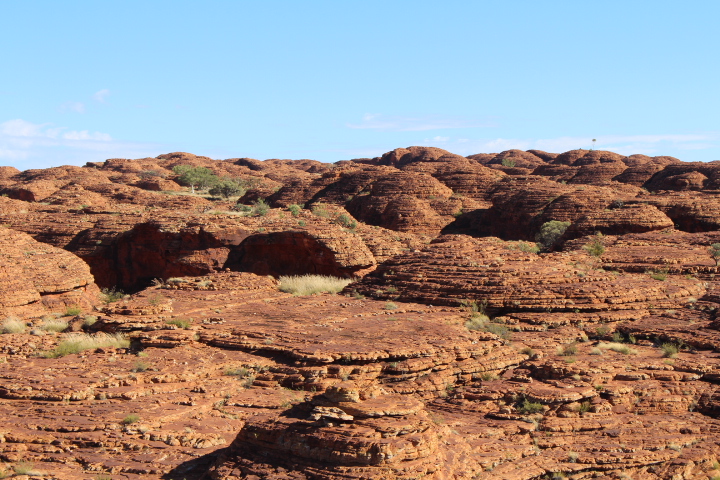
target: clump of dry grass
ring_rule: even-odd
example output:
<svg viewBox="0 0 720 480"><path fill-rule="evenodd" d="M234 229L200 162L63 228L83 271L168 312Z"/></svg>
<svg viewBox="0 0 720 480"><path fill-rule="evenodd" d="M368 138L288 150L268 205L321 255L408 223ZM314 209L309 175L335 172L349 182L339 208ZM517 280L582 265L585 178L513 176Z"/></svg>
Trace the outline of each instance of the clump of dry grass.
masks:
<svg viewBox="0 0 720 480"><path fill-rule="evenodd" d="M280 282L280 290L284 292L300 296L312 295L318 293L338 293L349 284L353 281L348 279L319 275L303 275L299 276L282 276L279 278Z"/></svg>
<svg viewBox="0 0 720 480"><path fill-rule="evenodd" d="M597 349L608 349L622 354L629 355L633 355L639 353L634 349L625 344L614 342L602 342L597 345Z"/></svg>
<svg viewBox="0 0 720 480"><path fill-rule="evenodd" d="M22 321L16 317L7 317L0 326L0 333L6 334L15 333L23 333L27 327L26 323Z"/></svg>
<svg viewBox="0 0 720 480"><path fill-rule="evenodd" d="M99 333L94 335L88 334L74 334L67 337L58 344L55 349L43 353L42 356L46 358L57 358L66 355L79 353L86 350L93 350L99 348L106 348L110 347L119 348L125 348L129 347L129 341L123 334L113 334Z"/></svg>
<svg viewBox="0 0 720 480"><path fill-rule="evenodd" d="M61 319L45 319L42 324L40 328L45 331L52 332L62 332L66 330L69 326L68 322Z"/></svg>

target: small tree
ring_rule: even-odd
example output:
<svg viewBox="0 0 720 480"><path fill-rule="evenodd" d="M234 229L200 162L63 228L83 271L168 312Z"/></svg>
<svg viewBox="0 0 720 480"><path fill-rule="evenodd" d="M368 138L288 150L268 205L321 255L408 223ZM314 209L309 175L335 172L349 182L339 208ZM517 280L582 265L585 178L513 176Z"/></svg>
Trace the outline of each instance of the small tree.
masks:
<svg viewBox="0 0 720 480"><path fill-rule="evenodd" d="M173 167L173 172L180 176L178 178L179 183L191 187L192 193L195 193L195 189L204 190L214 185L219 181L217 176L209 169L204 167L193 167L186 165L180 165Z"/></svg>
<svg viewBox="0 0 720 480"><path fill-rule="evenodd" d="M540 244L544 250L548 250L552 249L565 232L570 225L570 221L560 221L552 220L545 223L541 226L540 231L536 236L536 242Z"/></svg>
<svg viewBox="0 0 720 480"><path fill-rule="evenodd" d="M712 258L715 260L716 266L720 266L720 243L714 243L709 247L708 251Z"/></svg>

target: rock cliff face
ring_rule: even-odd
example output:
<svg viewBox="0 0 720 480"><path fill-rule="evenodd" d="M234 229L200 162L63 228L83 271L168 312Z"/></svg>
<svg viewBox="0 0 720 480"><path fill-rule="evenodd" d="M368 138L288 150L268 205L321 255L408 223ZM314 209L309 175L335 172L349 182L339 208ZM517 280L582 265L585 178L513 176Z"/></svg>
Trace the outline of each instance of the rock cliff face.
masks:
<svg viewBox="0 0 720 480"><path fill-rule="evenodd" d="M686 163L674 158L579 150L562 153L512 150L464 157L436 148L408 146L375 158L324 164L311 160L212 159L181 152L134 160L124 159L26 172L0 166L0 452L0 476L32 467L33 477L84 480L94 478L220 480L476 479L499 480L595 479L704 480L720 477L720 267L711 245L720 243L717 163ZM188 190L172 169L179 165L207 168L219 177L235 179L244 189L231 199ZM351 282L340 292L302 296L281 292L279 276L326 274ZM536 236L549 221L566 222L549 246L534 243Z"/></svg>

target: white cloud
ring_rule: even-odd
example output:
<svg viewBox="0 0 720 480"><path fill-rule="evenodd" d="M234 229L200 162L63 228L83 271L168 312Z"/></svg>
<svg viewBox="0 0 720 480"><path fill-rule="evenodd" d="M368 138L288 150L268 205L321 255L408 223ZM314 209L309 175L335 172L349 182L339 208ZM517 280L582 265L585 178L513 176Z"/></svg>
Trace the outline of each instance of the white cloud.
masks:
<svg viewBox="0 0 720 480"><path fill-rule="evenodd" d="M70 130L66 127L56 127L49 123L37 124L20 119L15 119L0 123L0 165L10 164L19 168L42 168L64 164L83 164L88 161L102 161L108 158L122 157L135 158L158 155L158 145L125 142L114 140L110 134L85 130Z"/></svg>
<svg viewBox="0 0 720 480"><path fill-rule="evenodd" d="M93 95L93 99L98 102L102 103L106 103L105 102L106 97L111 93L108 89L103 89L101 90L100 90L94 94Z"/></svg>
<svg viewBox="0 0 720 480"><path fill-rule="evenodd" d="M64 112L67 111L72 111L78 113L85 113L85 105L81 102L77 102L69 101L60 106L60 110Z"/></svg>
<svg viewBox="0 0 720 480"><path fill-rule="evenodd" d="M466 128L487 127L492 125L488 122L484 122L477 120L458 117L452 117L433 115L427 115L414 117L404 116L397 116L378 114L371 114L369 113L364 115L360 123L346 124L347 128L358 129L368 129L388 131L423 131L443 129Z"/></svg>

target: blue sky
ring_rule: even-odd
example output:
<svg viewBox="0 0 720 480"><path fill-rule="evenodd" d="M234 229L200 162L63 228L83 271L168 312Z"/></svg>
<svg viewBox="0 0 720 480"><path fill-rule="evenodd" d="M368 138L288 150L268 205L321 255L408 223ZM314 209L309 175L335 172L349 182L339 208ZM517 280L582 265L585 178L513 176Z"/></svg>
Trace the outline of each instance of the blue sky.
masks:
<svg viewBox="0 0 720 480"><path fill-rule="evenodd" d="M180 150L217 158L310 158L327 162L381 154L394 148L418 145L437 146L463 155L535 148L555 152L592 146L625 154L672 155L686 161L720 160L719 1L601 1L336 1L73 1L0 0L0 58L4 73L0 77L0 164L25 169L116 158L137 158Z"/></svg>

